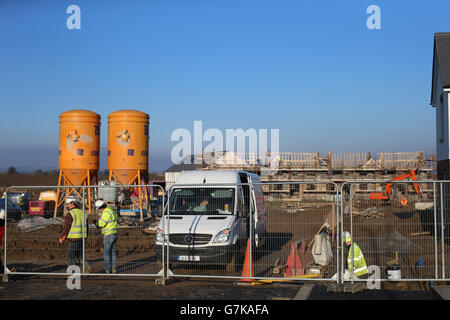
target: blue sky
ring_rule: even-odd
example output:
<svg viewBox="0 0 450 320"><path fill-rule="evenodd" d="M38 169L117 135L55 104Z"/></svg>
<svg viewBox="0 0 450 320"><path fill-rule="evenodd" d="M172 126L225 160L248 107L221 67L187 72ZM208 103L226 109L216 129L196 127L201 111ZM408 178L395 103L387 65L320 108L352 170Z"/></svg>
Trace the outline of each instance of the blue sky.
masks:
<svg viewBox="0 0 450 320"><path fill-rule="evenodd" d="M171 165L170 152L175 143L170 140L171 132L180 127L193 132L194 120L203 120L203 128L234 129L280 129L280 151L299 152L387 152L418 151L433 152L435 148L435 110L429 105L430 99L434 32L450 31L450 1L373 1L353 0L340 1L188 0L168 1L0 0L0 103L3 121L0 127L0 171L13 164L16 168L57 169L59 114L70 109L88 109L101 114L101 169L106 169L107 117L110 112L123 109L143 110L150 115L150 171L162 171ZM381 10L381 30L369 30L366 25L368 5L378 5ZM74 4L81 8L81 30L68 30L66 8Z"/></svg>

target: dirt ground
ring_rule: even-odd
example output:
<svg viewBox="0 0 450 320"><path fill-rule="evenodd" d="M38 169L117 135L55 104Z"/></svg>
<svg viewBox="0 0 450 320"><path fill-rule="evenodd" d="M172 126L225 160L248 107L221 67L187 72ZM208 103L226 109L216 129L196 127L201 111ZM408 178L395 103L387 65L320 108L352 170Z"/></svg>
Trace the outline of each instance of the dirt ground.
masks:
<svg viewBox="0 0 450 320"><path fill-rule="evenodd" d="M51 276L44 277L34 276L11 276L9 282L0 284L0 300L134 300L143 300L200 301L285 301L294 299L302 287L302 283L292 284L277 284L252 286L240 285L235 281L223 280L190 279L184 278L177 279L173 282L164 286L156 285L153 278L120 278L116 279L95 277L86 277L81 279L81 290L68 290L67 285L67 278ZM388 300L413 300L417 299L424 300L435 300L436 298L431 291L402 289L400 285L380 290L367 290L354 294L334 293L328 292L325 285L317 284L314 290L310 295L309 300L360 300L365 299Z"/></svg>
<svg viewBox="0 0 450 320"><path fill-rule="evenodd" d="M95 277L86 277L81 280L81 290L67 290L67 278L61 277L49 277L45 278L34 276L30 277L22 276L16 276L6 283L0 283L0 299L50 299L117 300L131 300L135 299L158 300L265 300L292 299L299 290L300 285L272 286L267 286L256 288L252 286L242 286L229 281L219 280L190 279L180 278L164 286L155 285L154 278L122 278L116 279Z"/></svg>

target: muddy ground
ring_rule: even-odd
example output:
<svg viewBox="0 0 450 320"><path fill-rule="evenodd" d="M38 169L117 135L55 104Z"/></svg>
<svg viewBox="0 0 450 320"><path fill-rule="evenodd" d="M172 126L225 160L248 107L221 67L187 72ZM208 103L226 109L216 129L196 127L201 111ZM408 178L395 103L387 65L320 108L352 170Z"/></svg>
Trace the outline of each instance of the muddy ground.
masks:
<svg viewBox="0 0 450 320"><path fill-rule="evenodd" d="M67 285L67 278L52 276L43 277L35 276L11 276L9 282L0 284L0 300L136 300L153 300L158 301L163 300L174 301L189 301L193 302L206 301L211 301L219 304L228 301L278 301L283 302L294 300L304 284L300 283L280 283L259 285L255 286L241 285L237 281L221 280L179 278L166 285L156 285L153 278L107 278L96 276L82 278L80 284L80 290L68 290ZM430 290L408 289L404 283L400 283L389 285L382 284L382 290L365 290L356 294L346 293L338 293L328 292L326 283L316 283L307 300L436 300L437 298ZM172 308L178 304L171 304Z"/></svg>

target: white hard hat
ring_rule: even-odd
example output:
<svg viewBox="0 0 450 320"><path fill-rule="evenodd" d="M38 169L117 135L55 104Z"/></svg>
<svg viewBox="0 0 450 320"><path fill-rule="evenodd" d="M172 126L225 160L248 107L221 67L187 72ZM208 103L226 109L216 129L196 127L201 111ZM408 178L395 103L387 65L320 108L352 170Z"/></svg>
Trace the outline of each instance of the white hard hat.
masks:
<svg viewBox="0 0 450 320"><path fill-rule="evenodd" d="M98 209L99 208L105 204L105 202L101 200L97 200L95 203L95 207Z"/></svg>
<svg viewBox="0 0 450 320"><path fill-rule="evenodd" d="M4 209L0 209L0 219L5 219L5 210Z"/></svg>
<svg viewBox="0 0 450 320"><path fill-rule="evenodd" d="M348 231L344 231L343 236L343 238L344 242L351 242L351 235Z"/></svg>
<svg viewBox="0 0 450 320"><path fill-rule="evenodd" d="M65 202L67 204L72 203L76 203L77 201L77 199L73 197L68 197Z"/></svg>

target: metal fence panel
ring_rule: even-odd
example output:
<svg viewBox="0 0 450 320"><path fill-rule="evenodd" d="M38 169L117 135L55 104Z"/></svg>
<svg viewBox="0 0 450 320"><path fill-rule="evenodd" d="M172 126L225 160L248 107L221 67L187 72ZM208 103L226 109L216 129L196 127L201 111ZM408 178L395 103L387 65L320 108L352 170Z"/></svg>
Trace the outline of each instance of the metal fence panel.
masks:
<svg viewBox="0 0 450 320"><path fill-rule="evenodd" d="M170 274L174 276L191 277L211 277L268 280L308 280L313 279L330 280L338 271L337 236L338 186L331 182L315 182L242 184L236 185L188 185L172 187L169 193L167 219L167 236L169 240L168 254ZM219 232L227 229L234 241L230 246L215 244ZM317 256L325 257L327 248L330 252L328 261L322 262L323 266L316 264L313 255L313 248ZM262 238L263 229L256 231L262 221L265 226L265 234ZM255 194L255 201L249 200L248 194ZM315 236L321 242L313 247ZM251 220L246 217L256 217ZM290 197L285 197L286 192Z"/></svg>
<svg viewBox="0 0 450 320"><path fill-rule="evenodd" d="M151 187L158 189L161 196L153 202L145 191L146 197L122 192L130 186L119 186L117 202L107 200L110 206L120 214L117 247L117 276L209 277L250 281L254 279L267 282L291 280L308 281L365 281L369 277L382 281L418 281L449 280L450 239L449 214L450 181L394 181L362 180L345 182L340 186L330 181L303 181L299 182L217 185L172 186L169 199L160 186L138 186L138 190L144 191ZM36 202L43 201L42 195L60 192L64 197L72 193L79 198L86 220L85 224L88 228L88 236L83 243L81 267L83 274L104 275L104 237L94 224L100 218L94 207L95 200L106 197L111 190L103 186L15 186L7 189L6 198L14 204L7 206L4 245L2 252L7 274L67 274L68 242L58 243L64 224L64 204L55 211L50 200L42 205L43 217L37 215ZM353 241L360 247L367 265L380 272L354 278L348 277L348 250L342 235L344 231L350 231ZM264 221L266 233L256 229ZM18 204L16 194L26 194Z"/></svg>
<svg viewBox="0 0 450 320"><path fill-rule="evenodd" d="M267 211L267 233L266 244L260 251L260 258L255 263L255 268L261 272L255 275L261 277L307 280L331 280L338 271L338 244L337 240L338 216L338 187L334 182L328 181L304 181L302 182L276 183L265 183L261 184L264 191L264 195Z"/></svg>
<svg viewBox="0 0 450 320"><path fill-rule="evenodd" d="M437 256L437 265L441 265L437 272L439 277L446 280L450 279L450 270L447 268L450 264L450 201L450 181L440 181L435 183L436 192L435 193L435 215L436 225L433 231L436 236Z"/></svg>
<svg viewBox="0 0 450 320"><path fill-rule="evenodd" d="M158 264L154 245L155 239L155 232L156 218L162 211L164 200L164 195L159 199L156 205L152 205L152 201L146 189L153 187L158 188L163 195L163 189L158 186L112 186L106 187L96 186L93 189L98 198L102 198L117 213L119 226L118 231L118 237L116 246L117 256L117 274L124 275L143 275L156 276L163 266ZM86 248L86 257L93 262L93 269L97 271L103 272L105 268L104 265L106 238L100 230L91 225L93 232L91 237L92 244ZM92 217L93 221L100 221L102 217L97 211ZM107 199L111 196L109 191L116 191L117 199ZM132 187L131 191L127 190Z"/></svg>
<svg viewBox="0 0 450 320"><path fill-rule="evenodd" d="M341 231L350 231L352 246L355 242L361 250L367 265L379 270L379 274L368 274L354 278L352 272L345 274L345 269L355 271L352 259L358 259L354 255L357 249L349 256L349 248L342 240L343 249L341 253L341 269L344 280L363 281L369 277L384 281L410 280L414 281L442 279L441 272L445 269L444 256L448 249L441 237L443 224L438 214L440 203L437 199L444 194L438 190L444 185L436 181L393 182L360 180L344 183L341 187L342 200Z"/></svg>
<svg viewBox="0 0 450 320"><path fill-rule="evenodd" d="M58 243L59 235L62 230L61 226L63 222L63 218L53 218L55 205L54 201L46 201L42 207L35 206L34 202L39 201L39 197L41 193L51 194L56 195L56 189L51 187L9 187L6 192L6 197L8 201L6 208L6 215L5 234L4 243L5 247L3 261L4 263L12 273L31 273L54 274L65 273L67 268L66 249ZM13 197L22 193L27 195L20 201ZM57 212L62 215L62 211Z"/></svg>
<svg viewBox="0 0 450 320"><path fill-rule="evenodd" d="M9 199L18 192L28 195L26 201L17 207L8 202L6 213L8 218L5 229L3 260L9 270L4 271L10 274L67 274L69 240L59 242L67 213L64 198L71 197L76 197L85 219L83 223L87 230L87 236L82 242L82 249L81 260L77 263L82 274L90 274L101 275L105 274L104 261L104 237L94 222L100 220L100 215L96 212L94 202L102 196L106 187L96 186L25 187L21 186L7 188L5 196ZM154 227L156 219L163 212L164 196L164 190L159 186L148 185L144 186L132 186L134 188L157 188L161 196L158 200L147 197L142 200L143 215L141 216L139 197L129 193L125 200L106 202L114 211L119 212L119 219L118 237L116 245L117 259L117 275L142 275L157 276L163 266L158 266L154 248ZM51 200L59 190L58 205L52 200L43 201L46 193ZM115 186L118 196L124 190L131 186Z"/></svg>

